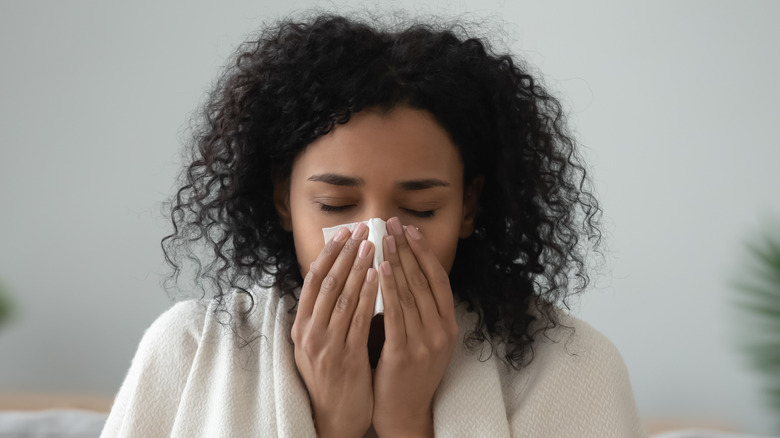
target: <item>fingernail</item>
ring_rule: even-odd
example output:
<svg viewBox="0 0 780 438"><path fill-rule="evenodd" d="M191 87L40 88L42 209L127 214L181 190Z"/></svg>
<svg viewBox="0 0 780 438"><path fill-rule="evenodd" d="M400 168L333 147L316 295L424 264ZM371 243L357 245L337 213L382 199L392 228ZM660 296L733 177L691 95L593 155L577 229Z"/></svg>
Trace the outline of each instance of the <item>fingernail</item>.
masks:
<svg viewBox="0 0 780 438"><path fill-rule="evenodd" d="M373 268L369 268L366 275L366 280L369 282L373 282L376 278L376 272Z"/></svg>
<svg viewBox="0 0 780 438"><path fill-rule="evenodd" d="M383 274L387 276L391 275L392 273L390 264L387 260L380 265L380 269L381 269Z"/></svg>
<svg viewBox="0 0 780 438"><path fill-rule="evenodd" d="M394 218L389 219L387 223L390 226L392 234L397 236L402 234L403 230L400 221L397 217L392 217Z"/></svg>
<svg viewBox="0 0 780 438"><path fill-rule="evenodd" d="M357 240L363 239L367 236L368 232L368 228L365 224L361 223L357 225L352 233L352 239Z"/></svg>
<svg viewBox="0 0 780 438"><path fill-rule="evenodd" d="M388 236L386 240L389 252L392 253L396 253L396 245L394 236Z"/></svg>
<svg viewBox="0 0 780 438"><path fill-rule="evenodd" d="M420 240L421 236L419 232L417 227L413 226L408 226L406 229L412 239L416 240Z"/></svg>
<svg viewBox="0 0 780 438"><path fill-rule="evenodd" d="M338 231L334 238L335 242L344 242L347 238L348 237L350 232L349 231L346 227L341 227Z"/></svg>
<svg viewBox="0 0 780 438"><path fill-rule="evenodd" d="M363 240L360 245L358 255L360 258L364 258L368 256L370 249L370 244L368 240Z"/></svg>

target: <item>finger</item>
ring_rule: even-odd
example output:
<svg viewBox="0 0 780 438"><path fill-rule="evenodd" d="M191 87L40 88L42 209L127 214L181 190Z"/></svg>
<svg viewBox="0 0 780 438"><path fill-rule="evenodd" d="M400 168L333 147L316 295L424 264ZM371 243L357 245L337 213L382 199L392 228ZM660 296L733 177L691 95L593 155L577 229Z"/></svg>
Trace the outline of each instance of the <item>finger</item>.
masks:
<svg viewBox="0 0 780 438"><path fill-rule="evenodd" d="M353 231L351 236L347 240L340 251L327 274L322 278L312 314L313 323L324 330L327 328L336 303L343 290L344 285L357 255L360 242L366 238L368 234L368 227L364 224L359 224Z"/></svg>
<svg viewBox="0 0 780 438"><path fill-rule="evenodd" d="M392 233L395 240L397 254L397 258L402 268L406 284L406 288L410 293L411 296L410 301L416 306L415 309L423 323L427 314L429 318L437 314L436 303L432 295L432 292L425 274L421 268L413 251L410 247L408 240L399 219L394 217L388 220L388 231ZM405 298L399 286L399 297L402 307L405 303ZM404 306L405 313L407 308L412 306Z"/></svg>
<svg viewBox="0 0 780 438"><path fill-rule="evenodd" d="M341 251L351 232L345 227L338 230L332 239L328 241L316 260L311 265L308 272L305 276L299 299L296 319L301 318L308 319L311 315L320 290L321 284L325 276L330 270L334 262Z"/></svg>
<svg viewBox="0 0 780 438"><path fill-rule="evenodd" d="M367 240L362 240L359 245L357 256L349 273L343 288L337 300L328 326L329 336L338 337L342 339L346 339L356 306L357 307L362 289L367 277L367 271L372 265L374 252L374 248L371 242Z"/></svg>
<svg viewBox="0 0 780 438"><path fill-rule="evenodd" d="M370 328L379 282L377 271L373 268L369 268L366 272L365 280L362 285L356 310L354 312L347 336L346 343L357 348L365 348L368 342Z"/></svg>
<svg viewBox="0 0 780 438"><path fill-rule="evenodd" d="M393 346L402 346L406 344L406 331L404 323L404 315L398 301L396 285L390 262L384 260L379 267L379 276L384 304L384 321L386 345Z"/></svg>
<svg viewBox="0 0 780 438"><path fill-rule="evenodd" d="M397 253L395 236L389 235L385 240L387 247L385 254L385 259L391 266L395 284L396 295L398 303L403 315L404 327L408 338L410 334L419 332L422 328L422 324L419 312L415 303L415 299L408 287L405 275Z"/></svg>
<svg viewBox="0 0 780 438"><path fill-rule="evenodd" d="M410 226L406 228L405 233L408 237L407 242L414 253L419 264L428 281L432 291L432 295L435 301L437 310L442 317L450 318L454 318L454 300L448 274L427 242L420 232L415 228Z"/></svg>

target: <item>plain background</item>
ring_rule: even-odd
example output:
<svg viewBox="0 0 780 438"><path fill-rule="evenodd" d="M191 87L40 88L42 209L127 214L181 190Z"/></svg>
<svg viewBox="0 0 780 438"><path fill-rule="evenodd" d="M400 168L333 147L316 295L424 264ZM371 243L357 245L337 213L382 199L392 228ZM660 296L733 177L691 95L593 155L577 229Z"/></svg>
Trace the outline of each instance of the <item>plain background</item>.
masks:
<svg viewBox="0 0 780 438"><path fill-rule="evenodd" d="M573 312L607 335L618 346L629 369L638 405L644 416L718 420L752 433L768 432L771 416L761 403L761 379L752 373L738 347L746 326L735 309L732 282L746 271L744 244L780 215L780 136L778 130L780 91L780 1L562 2L470 1L384 2L383 9L408 8L411 13L458 15L504 29L500 41L544 74L546 85L562 98L589 165L605 212L606 264L590 291L574 304ZM187 122L234 48L265 21L314 5L335 11L360 4L306 0L226 2L64 2L52 1L0 2L0 278L16 304L15 320L0 329L0 391L113 394L121 383L142 332L171 302L159 283L165 271L158 240L169 230L160 206L172 192Z"/></svg>

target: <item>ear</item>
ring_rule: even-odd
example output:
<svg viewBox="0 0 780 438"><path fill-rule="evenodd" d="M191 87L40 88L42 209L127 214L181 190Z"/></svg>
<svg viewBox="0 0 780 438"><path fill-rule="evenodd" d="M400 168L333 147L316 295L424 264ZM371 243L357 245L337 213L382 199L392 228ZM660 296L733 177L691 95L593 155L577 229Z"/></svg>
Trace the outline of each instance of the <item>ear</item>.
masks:
<svg viewBox="0 0 780 438"><path fill-rule="evenodd" d="M459 236L460 240L469 237L474 231L475 218L479 209L479 197L483 188L484 180L483 176L479 176L474 178L464 186L463 213Z"/></svg>
<svg viewBox="0 0 780 438"><path fill-rule="evenodd" d="M284 230L290 232L292 231L292 225L290 203L290 183L289 178L279 178L278 175L274 175L273 180L273 200L279 219L281 225Z"/></svg>

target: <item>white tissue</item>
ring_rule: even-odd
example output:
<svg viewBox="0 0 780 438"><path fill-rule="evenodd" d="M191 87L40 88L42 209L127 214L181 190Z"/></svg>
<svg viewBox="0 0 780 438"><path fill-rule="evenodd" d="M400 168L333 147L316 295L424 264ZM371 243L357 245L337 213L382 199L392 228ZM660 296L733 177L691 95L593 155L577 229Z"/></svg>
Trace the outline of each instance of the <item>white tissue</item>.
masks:
<svg viewBox="0 0 780 438"><path fill-rule="evenodd" d="M382 242L383 237L387 235L386 224L384 220L377 218L372 218L366 221L344 224L333 227L322 229L325 241L328 242L340 228L345 227L352 231L359 223L363 223L367 225L369 229L369 234L367 240L373 243L375 249L373 265L373 268L378 270L379 266L384 260ZM383 314L384 308L381 290L381 285L379 287L375 304L374 315Z"/></svg>

